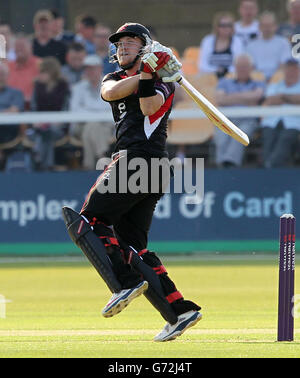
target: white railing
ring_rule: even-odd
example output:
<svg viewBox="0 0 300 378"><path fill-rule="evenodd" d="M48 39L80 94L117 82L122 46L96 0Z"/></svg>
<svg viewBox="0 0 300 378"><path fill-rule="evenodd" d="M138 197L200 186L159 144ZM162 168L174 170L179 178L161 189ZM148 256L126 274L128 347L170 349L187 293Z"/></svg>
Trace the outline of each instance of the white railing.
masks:
<svg viewBox="0 0 300 378"><path fill-rule="evenodd" d="M12 124L58 123L88 122L107 121L113 121L111 112L75 112L64 111L60 112L36 112L10 113L0 113L0 125L3 124L7 125ZM221 107L218 109L230 118L262 117L271 116L300 116L300 106L296 105L284 105L280 106L271 106L265 107L261 106L245 107ZM170 119L191 119L204 118L205 116L203 112L198 108L191 108L189 109L173 109L170 116Z"/></svg>

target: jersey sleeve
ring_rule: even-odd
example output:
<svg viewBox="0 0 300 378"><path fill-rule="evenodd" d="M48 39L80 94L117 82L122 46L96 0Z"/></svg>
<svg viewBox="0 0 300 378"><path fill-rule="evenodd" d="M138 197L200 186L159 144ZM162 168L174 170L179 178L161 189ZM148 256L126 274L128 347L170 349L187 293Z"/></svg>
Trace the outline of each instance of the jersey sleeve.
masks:
<svg viewBox="0 0 300 378"><path fill-rule="evenodd" d="M111 72L113 73L108 73L107 76L106 74L102 80L101 84L102 84L107 81L112 80L116 81L117 80L117 76L115 72Z"/></svg>
<svg viewBox="0 0 300 378"><path fill-rule="evenodd" d="M118 79L118 74L117 76L116 72L111 72L113 73L109 73L103 77L105 78L102 79L101 86L102 86L104 82L112 80L115 81L119 80ZM110 102L106 100L102 97L102 93L101 95L101 99L106 102Z"/></svg>
<svg viewBox="0 0 300 378"><path fill-rule="evenodd" d="M157 93L161 94L163 97L165 102L175 91L175 87L174 83L164 83L161 81L157 81L154 87Z"/></svg>

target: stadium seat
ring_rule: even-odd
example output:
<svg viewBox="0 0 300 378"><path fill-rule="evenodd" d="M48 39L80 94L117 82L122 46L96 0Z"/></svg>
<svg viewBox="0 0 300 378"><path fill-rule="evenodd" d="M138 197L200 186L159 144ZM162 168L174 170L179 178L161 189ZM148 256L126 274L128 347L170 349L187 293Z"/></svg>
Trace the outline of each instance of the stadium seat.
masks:
<svg viewBox="0 0 300 378"><path fill-rule="evenodd" d="M214 131L214 126L209 119L204 118L202 119L183 119L173 120L170 122L168 134L168 142L171 144L177 144L179 145L203 143L212 138ZM191 109L190 103L181 102L176 105L175 109L184 109L188 110Z"/></svg>
<svg viewBox="0 0 300 378"><path fill-rule="evenodd" d="M180 60L180 55L178 51L175 47L170 47L170 48L177 59Z"/></svg>
<svg viewBox="0 0 300 378"><path fill-rule="evenodd" d="M170 144L190 144L203 143L212 138L215 128L211 121L206 118L197 119L173 119L170 124L168 140ZM217 83L217 77L213 74L209 74L205 75L185 75L186 79L202 94L210 101L214 104L214 96ZM192 99L184 92L183 100L178 102L173 109L187 110L190 109L199 109Z"/></svg>
<svg viewBox="0 0 300 378"><path fill-rule="evenodd" d="M193 60L198 60L199 56L200 48L199 46L190 46L185 49L183 53L183 58L185 58Z"/></svg>
<svg viewBox="0 0 300 378"><path fill-rule="evenodd" d="M218 83L218 79L216 75L213 73L209 74L186 74L185 77L198 91L206 97L207 97L209 101L214 102L215 94L216 87ZM192 104L194 104L193 100L186 94L185 95L183 101L188 101Z"/></svg>
<svg viewBox="0 0 300 378"><path fill-rule="evenodd" d="M188 74L197 74L198 72L198 62L200 51L200 47L195 46L191 46L186 48L183 53L182 60L182 70L185 75Z"/></svg>

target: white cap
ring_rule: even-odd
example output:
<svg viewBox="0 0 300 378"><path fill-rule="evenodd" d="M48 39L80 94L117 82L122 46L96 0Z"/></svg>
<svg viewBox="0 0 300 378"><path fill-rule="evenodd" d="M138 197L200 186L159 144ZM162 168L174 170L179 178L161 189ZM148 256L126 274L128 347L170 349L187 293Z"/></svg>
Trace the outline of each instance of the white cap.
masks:
<svg viewBox="0 0 300 378"><path fill-rule="evenodd" d="M97 55L88 55L84 58L83 65L86 66L102 66L103 64L103 62L101 58Z"/></svg>
<svg viewBox="0 0 300 378"><path fill-rule="evenodd" d="M279 218L295 218L293 214L284 214Z"/></svg>

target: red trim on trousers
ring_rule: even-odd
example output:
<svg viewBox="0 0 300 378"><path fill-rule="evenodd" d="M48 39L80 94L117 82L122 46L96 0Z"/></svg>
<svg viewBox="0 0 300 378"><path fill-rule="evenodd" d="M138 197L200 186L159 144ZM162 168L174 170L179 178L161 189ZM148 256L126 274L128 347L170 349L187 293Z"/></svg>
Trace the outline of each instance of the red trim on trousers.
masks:
<svg viewBox="0 0 300 378"><path fill-rule="evenodd" d="M162 265L161 266L155 267L153 269L156 273L158 275L162 274L167 272L166 268Z"/></svg>
<svg viewBox="0 0 300 378"><path fill-rule="evenodd" d="M172 293L167 296L166 298L169 303L172 303L177 300L183 298L182 294L178 291L176 291Z"/></svg>
<svg viewBox="0 0 300 378"><path fill-rule="evenodd" d="M138 255L141 256L149 251L146 249L144 249L140 251L139 250Z"/></svg>
<svg viewBox="0 0 300 378"><path fill-rule="evenodd" d="M104 170L102 173L98 178L94 184L91 188L85 200L81 210L80 213L80 214L83 213L86 206L92 194L95 190L97 185L103 176L110 167L116 162L120 159L120 155L117 155Z"/></svg>
<svg viewBox="0 0 300 378"><path fill-rule="evenodd" d="M102 240L104 244L105 247L113 245L119 246L118 240L116 238L112 237L104 236L100 236L100 239L106 239L104 240ZM106 244L105 242L106 241Z"/></svg>

